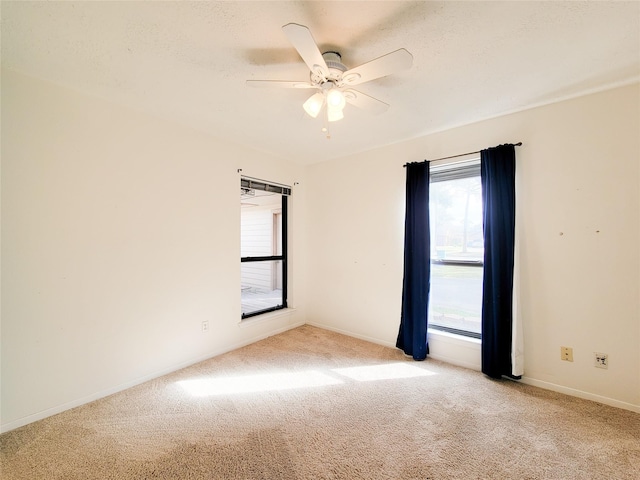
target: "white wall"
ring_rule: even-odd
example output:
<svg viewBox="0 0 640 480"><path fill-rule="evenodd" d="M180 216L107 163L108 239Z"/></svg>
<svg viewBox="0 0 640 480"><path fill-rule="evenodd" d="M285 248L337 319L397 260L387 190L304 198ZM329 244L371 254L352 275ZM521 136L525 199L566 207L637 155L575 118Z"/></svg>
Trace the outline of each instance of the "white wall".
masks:
<svg viewBox="0 0 640 480"><path fill-rule="evenodd" d="M506 142L524 141L518 149L518 228L522 274L521 310L525 324L526 382L640 411L640 205L639 86L627 87L486 121L303 169L291 163L12 72L2 71L1 389L0 428L4 431L307 321L388 345L395 345L400 312L404 200L404 163L480 149ZM289 205L290 314L240 325L239 167L245 175L295 186ZM478 368L479 346L442 336L430 338L432 356ZM593 351L610 353L609 370L592 367ZM574 348L574 363L560 362L559 346ZM210 331L202 334L201 321L210 321Z"/></svg>
<svg viewBox="0 0 640 480"><path fill-rule="evenodd" d="M640 116L639 85L633 85L534 109L427 136L334 161L317 164L308 168L308 291L312 293L307 304L308 322L388 345L395 345L399 323L402 279L404 194L404 163L472 151L503 143L523 141L523 146L517 148L517 228L521 274L520 310L524 324L525 356L525 382L640 411L640 145ZM478 369L480 362L479 344L461 342L443 335L430 336L431 355ZM609 353L609 370L593 368L593 355L595 351ZM574 348L574 363L560 361L560 345Z"/></svg>
<svg viewBox="0 0 640 480"><path fill-rule="evenodd" d="M240 324L240 239L239 168L242 174L286 184L304 183L302 167L221 140L6 70L2 73L2 218L1 429L7 430L120 389L156 375L304 323L301 246L304 241L303 186L295 187L290 203L290 305L298 308L265 322ZM200 322L209 320L210 330L203 334Z"/></svg>

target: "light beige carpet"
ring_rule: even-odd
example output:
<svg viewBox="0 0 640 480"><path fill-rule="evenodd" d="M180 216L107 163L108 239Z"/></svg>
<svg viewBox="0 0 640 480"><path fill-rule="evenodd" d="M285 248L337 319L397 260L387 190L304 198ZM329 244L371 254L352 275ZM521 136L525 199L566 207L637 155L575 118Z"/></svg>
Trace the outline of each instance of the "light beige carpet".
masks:
<svg viewBox="0 0 640 480"><path fill-rule="evenodd" d="M308 326L304 326L108 397L1 435L1 479L423 479L640 479L640 415L626 411L508 381L494 381L478 373L431 360L416 363L398 351Z"/></svg>

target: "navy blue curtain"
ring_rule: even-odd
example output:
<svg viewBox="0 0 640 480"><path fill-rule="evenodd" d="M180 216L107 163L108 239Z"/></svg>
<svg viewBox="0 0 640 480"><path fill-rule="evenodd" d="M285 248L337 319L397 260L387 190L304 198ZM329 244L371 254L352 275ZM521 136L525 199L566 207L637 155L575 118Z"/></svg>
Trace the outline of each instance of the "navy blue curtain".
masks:
<svg viewBox="0 0 640 480"><path fill-rule="evenodd" d="M507 144L481 151L481 174L483 209L484 257L482 316L482 372L493 378L499 378L503 375L512 376L511 359L512 340L514 247L515 236L515 145Z"/></svg>
<svg viewBox="0 0 640 480"><path fill-rule="evenodd" d="M401 321L396 346L416 360L424 360L429 352L427 340L427 321L428 301L430 285L430 241L429 218L429 162L411 163L406 165L406 202L405 223L404 268Z"/></svg>

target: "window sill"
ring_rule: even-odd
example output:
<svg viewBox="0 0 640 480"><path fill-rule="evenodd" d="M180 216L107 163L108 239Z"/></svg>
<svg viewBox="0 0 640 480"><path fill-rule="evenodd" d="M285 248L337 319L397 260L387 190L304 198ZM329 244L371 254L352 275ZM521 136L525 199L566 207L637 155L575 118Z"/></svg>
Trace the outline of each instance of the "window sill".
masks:
<svg viewBox="0 0 640 480"><path fill-rule="evenodd" d="M277 319L283 317L288 317L296 312L296 308L286 308L266 313L245 319L240 320L238 325L242 328L269 321Z"/></svg>
<svg viewBox="0 0 640 480"><path fill-rule="evenodd" d="M440 338L457 342L467 343L481 345L481 339L471 337L448 332L440 330L428 328L428 336L436 338Z"/></svg>

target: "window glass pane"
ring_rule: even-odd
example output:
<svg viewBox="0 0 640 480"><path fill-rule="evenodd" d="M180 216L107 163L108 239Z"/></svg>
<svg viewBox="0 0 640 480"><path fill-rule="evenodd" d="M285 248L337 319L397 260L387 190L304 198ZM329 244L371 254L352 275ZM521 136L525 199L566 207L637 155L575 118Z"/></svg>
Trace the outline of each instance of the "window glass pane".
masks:
<svg viewBox="0 0 640 480"><path fill-rule="evenodd" d="M282 237L274 227L282 223L275 218L281 214L282 196L278 194L256 190L242 190L241 195L241 257L248 257L281 255L281 247L278 241Z"/></svg>
<svg viewBox="0 0 640 480"><path fill-rule="evenodd" d="M481 317L484 244L482 226L482 204L480 176L476 174L472 176L432 182L430 186L431 254L431 283L429 309L429 323L433 326L439 326L479 335L481 331ZM453 262L459 261L475 262L471 265L463 265L447 264L448 261Z"/></svg>
<svg viewBox="0 0 640 480"><path fill-rule="evenodd" d="M269 260L271 261L243 262L241 265L241 294L242 316L259 311L266 310L283 305L282 274L282 266L283 262L280 260Z"/></svg>
<svg viewBox="0 0 640 480"><path fill-rule="evenodd" d="M483 267L445 265L431 264L431 284L429 310L429 323L433 325L440 325L451 328L481 334L482 281Z"/></svg>
<svg viewBox="0 0 640 480"><path fill-rule="evenodd" d="M460 260L483 261L482 203L480 177L476 176L468 178L430 183L430 192L431 242L432 248L431 257L435 260Z"/></svg>

